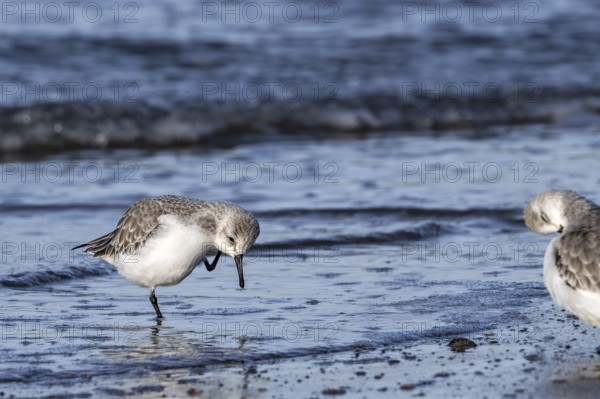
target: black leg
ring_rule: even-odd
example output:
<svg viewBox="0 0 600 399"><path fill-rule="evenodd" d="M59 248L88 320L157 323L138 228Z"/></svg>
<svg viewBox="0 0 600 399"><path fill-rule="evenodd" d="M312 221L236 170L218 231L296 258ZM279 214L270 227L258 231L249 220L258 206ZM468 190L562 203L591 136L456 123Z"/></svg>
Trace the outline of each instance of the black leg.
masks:
<svg viewBox="0 0 600 399"><path fill-rule="evenodd" d="M204 263L206 267L209 272L214 270L216 267L218 262L221 255L221 251L218 251L212 263L210 265L205 257L204 259Z"/></svg>
<svg viewBox="0 0 600 399"><path fill-rule="evenodd" d="M163 317L159 308L157 299L155 295L155 288L153 287L150 292L150 301L152 304L157 315L157 318L163 318Z"/></svg>

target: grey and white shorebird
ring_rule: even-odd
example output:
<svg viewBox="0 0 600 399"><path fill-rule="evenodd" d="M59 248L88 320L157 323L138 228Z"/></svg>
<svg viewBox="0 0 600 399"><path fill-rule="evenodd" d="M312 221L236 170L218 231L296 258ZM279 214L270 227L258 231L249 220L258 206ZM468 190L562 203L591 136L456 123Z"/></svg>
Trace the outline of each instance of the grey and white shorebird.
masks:
<svg viewBox="0 0 600 399"><path fill-rule="evenodd" d="M600 327L600 207L574 191L566 190L549 190L540 194L529 202L524 212L525 223L532 230L541 234L559 233L560 235L552 239L545 253L543 269L544 282L555 302L588 324Z"/></svg>
<svg viewBox="0 0 600 399"><path fill-rule="evenodd" d="M118 273L133 283L150 288L150 300L159 319L163 317L159 307L155 293L156 287L176 285L186 278L202 261L209 272L214 270L222 252L234 258L237 268L240 288L244 288L243 265L243 256L256 240L260 233L259 224L253 215L235 204L228 202L207 202L195 199L172 195L153 198L142 199L130 206L119 221L115 230L103 236L74 248L86 247L85 252L102 259L115 267ZM206 256L211 249L216 249L217 253L212 263L208 262Z"/></svg>

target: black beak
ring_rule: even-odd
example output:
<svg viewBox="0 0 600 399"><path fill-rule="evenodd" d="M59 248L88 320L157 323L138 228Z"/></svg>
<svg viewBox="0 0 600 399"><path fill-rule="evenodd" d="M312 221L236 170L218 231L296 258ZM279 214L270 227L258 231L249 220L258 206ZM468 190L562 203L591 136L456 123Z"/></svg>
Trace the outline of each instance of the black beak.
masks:
<svg viewBox="0 0 600 399"><path fill-rule="evenodd" d="M562 234L564 230L564 228L561 224L560 227L558 231L558 233Z"/></svg>
<svg viewBox="0 0 600 399"><path fill-rule="evenodd" d="M242 289L244 288L243 266L243 255L238 255L234 257L238 273L239 279L239 284Z"/></svg>

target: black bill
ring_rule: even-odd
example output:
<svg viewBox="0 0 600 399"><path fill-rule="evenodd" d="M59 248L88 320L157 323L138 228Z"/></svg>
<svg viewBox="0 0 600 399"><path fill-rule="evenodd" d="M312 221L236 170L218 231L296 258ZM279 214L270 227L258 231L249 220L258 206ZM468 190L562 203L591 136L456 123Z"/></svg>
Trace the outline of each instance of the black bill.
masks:
<svg viewBox="0 0 600 399"><path fill-rule="evenodd" d="M234 257L238 273L239 279L239 284L241 288L244 288L243 266L243 255L238 255Z"/></svg>

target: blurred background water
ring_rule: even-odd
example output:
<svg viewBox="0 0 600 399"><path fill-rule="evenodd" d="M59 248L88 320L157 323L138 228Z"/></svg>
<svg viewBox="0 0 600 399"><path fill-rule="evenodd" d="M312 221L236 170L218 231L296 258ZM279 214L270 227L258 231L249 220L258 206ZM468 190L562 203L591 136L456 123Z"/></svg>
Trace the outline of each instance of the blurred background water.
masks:
<svg viewBox="0 0 600 399"><path fill-rule="evenodd" d="M598 20L600 6L592 0L534 2L487 1L470 3L385 1L365 2L348 0L339 2L313 1L252 2L186 2L164 1L151 5L128 2L76 2L69 6L37 2L5 3L0 42L0 79L3 88L0 151L50 152L73 148L136 147L164 147L193 144L212 145L271 139L289 134L327 137L339 132L475 129L479 135L485 127L541 122L596 120L598 113Z"/></svg>
<svg viewBox="0 0 600 399"><path fill-rule="evenodd" d="M68 385L90 375L140 375L150 371L344 351L366 344L377 347L402 342L420 342L469 332L531 324L522 312L549 299L541 281L541 259L548 238L536 236L522 224L522 209L529 198L549 187L575 188L598 202L600 85L600 5L595 1L394 2L341 1L225 2L75 2L71 3L3 2L0 44L0 188L0 237L2 244L0 283L3 363L0 380L32 395L59 380ZM144 196L175 194L234 201L255 213L261 224L261 237L247 258L245 290L238 290L232 259L224 260L212 274L198 268L182 285L157 290L166 321L156 326L146 289L132 286L106 265L69 248L112 230L126 206Z"/></svg>

